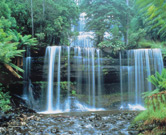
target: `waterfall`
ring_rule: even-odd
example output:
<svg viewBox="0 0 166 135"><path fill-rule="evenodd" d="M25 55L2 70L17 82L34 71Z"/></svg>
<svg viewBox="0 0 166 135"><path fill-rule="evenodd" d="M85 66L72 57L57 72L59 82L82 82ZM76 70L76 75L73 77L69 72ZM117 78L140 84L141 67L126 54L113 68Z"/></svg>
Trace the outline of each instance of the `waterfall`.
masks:
<svg viewBox="0 0 166 135"><path fill-rule="evenodd" d="M77 46L84 48L82 47L86 48L90 48L93 47L94 32L90 31L89 32L85 31L86 20L85 16L86 18L86 13L81 13L80 15L79 22L77 27L73 27L73 31L74 30L80 31L79 32L78 38L77 36L75 40L75 37L73 40L72 38L71 47L79 47Z"/></svg>
<svg viewBox="0 0 166 135"><path fill-rule="evenodd" d="M163 64L163 60L162 56L161 51L160 49L137 49L135 50L130 50L125 52L121 52L120 55L120 69L121 93L121 97L122 103L121 104L123 107L126 103L128 104L139 105L143 105L142 94L143 92L150 91L154 89L154 86L147 80L148 76L155 74L155 72L157 72L161 73L162 69L164 68Z"/></svg>
<svg viewBox="0 0 166 135"><path fill-rule="evenodd" d="M48 99L47 106L48 108L47 109L48 111L52 111L53 109L53 102L52 104L53 100L53 85L54 79L53 81L54 77L54 73L53 75L54 71L54 70L55 54L56 56L55 52L56 54L56 47L53 47L52 50L50 46L48 49L47 47L47 51L49 51L48 55L49 53L49 65L48 80L48 88L47 101Z"/></svg>
<svg viewBox="0 0 166 135"><path fill-rule="evenodd" d="M30 57L30 55L29 48L27 52L28 57L24 57L23 60L23 64L24 62L23 67L24 71L25 71L23 75L23 92L22 97L26 102L29 107L34 108L35 98L34 100L33 87L31 80L31 70L32 64L31 66L32 62L32 57Z"/></svg>
<svg viewBox="0 0 166 135"><path fill-rule="evenodd" d="M67 97L68 97L67 103L67 107L66 107L68 112L69 111L70 111L71 102L70 99L70 89L71 91L70 85L71 87L70 82L71 84L70 79L70 74L71 70L70 65L70 47L67 47L68 57L68 66L67 71L68 69L67 75L68 89Z"/></svg>
<svg viewBox="0 0 166 135"><path fill-rule="evenodd" d="M47 90L46 95L47 93L46 104L47 102L46 107L47 107L46 111L51 112L55 111L56 110L60 111L60 82L61 66L61 46L54 46L50 47L51 46L47 47L46 51L45 60L45 65L43 65L48 67L47 71L48 73L48 79ZM56 76L55 75L55 71L57 71L57 76ZM55 88L55 82L56 81L56 86ZM56 77L57 81L55 78ZM56 98L56 103L55 101Z"/></svg>
<svg viewBox="0 0 166 135"><path fill-rule="evenodd" d="M49 113L69 112L74 111L90 111L101 110L102 106L110 108L121 104L121 108L127 107L132 108L137 108L143 106L143 101L141 97L143 92L150 91L154 89L154 87L151 83L147 81L148 76L155 74L156 71L161 72L163 68L163 64L162 55L160 49L141 49L124 51L119 54L120 65L116 65L116 71L114 66L110 65L102 66L104 62L108 64L107 58L102 59L102 57L100 49L95 48L92 40L94 37L94 33L85 31L86 20L85 15L87 14L83 13L80 16L79 25L71 29L79 31L79 36L71 39L71 46L49 46L46 48L45 55L43 71L43 80L40 82L38 82L38 86L41 87L41 91L35 88L35 97L34 99L32 85L30 78L31 74L31 64L32 60L31 57L26 57L24 60L24 68L25 72L24 77L24 96L30 103L36 111L40 112ZM103 95L108 93L113 94L117 94L121 93L118 99L112 103L106 104L108 98L108 101L112 100L112 95ZM103 83L103 71L108 69L105 75L106 79L106 84ZM112 76L112 71L114 72L113 77L115 76L115 82L113 81L114 84L110 84L113 82L108 78ZM120 70L120 81L116 78L119 74ZM113 64L115 59L110 59L114 61L110 64ZM39 105L35 108L34 104ZM120 82L120 88L118 87Z"/></svg>
<svg viewBox="0 0 166 135"><path fill-rule="evenodd" d="M44 69L45 70L45 74L47 74L47 81L48 79L47 87L45 88L47 92L43 93L43 97L45 97L46 107L45 112L49 113L56 112L63 112L68 111L66 112L73 110L72 107L77 108L77 110L84 109L83 111L95 109L100 106L99 102L96 100L101 101L100 97L102 93L101 89L102 89L101 77L102 75L100 54L100 50L98 49L92 48L70 47L52 46L48 46L46 50ZM76 84L75 89L76 87L76 93L79 95L84 95L89 98L87 98L89 102L86 102L82 100L78 101L80 99L73 98L71 94L71 72L74 72L74 79ZM63 75L65 79L66 77L67 85L67 93L66 95L62 95L61 85L61 79ZM67 65L65 69L68 69L65 71L62 66L62 63L67 63ZM66 74L62 75L62 73L66 72ZM67 59L65 59L66 55L67 53ZM74 57L71 60L70 57Z"/></svg>
<svg viewBox="0 0 166 135"><path fill-rule="evenodd" d="M45 56L44 67L44 76L47 76L47 87L44 88L42 96L45 107L41 107L41 111L44 111L44 113L69 112L70 111L83 111L96 110L100 105L100 97L102 93L102 85L101 81L102 71L101 57L100 50L93 47L93 41L91 40L93 32L85 32L84 30L86 22L85 13L80 15L79 27L78 25L77 29L80 34L76 39L72 41L71 46L48 46L46 50ZM63 90L61 82L67 81L66 90ZM73 91L76 91L77 96L72 94ZM84 99L78 98L85 95ZM74 84L74 86L70 84Z"/></svg>
<svg viewBox="0 0 166 135"><path fill-rule="evenodd" d="M28 89L30 85L30 81L31 67L31 57L28 57L24 58L24 69L25 71L23 76L24 80L24 84L23 88L24 86L23 95L24 100L25 99L29 98L27 97L28 95Z"/></svg>

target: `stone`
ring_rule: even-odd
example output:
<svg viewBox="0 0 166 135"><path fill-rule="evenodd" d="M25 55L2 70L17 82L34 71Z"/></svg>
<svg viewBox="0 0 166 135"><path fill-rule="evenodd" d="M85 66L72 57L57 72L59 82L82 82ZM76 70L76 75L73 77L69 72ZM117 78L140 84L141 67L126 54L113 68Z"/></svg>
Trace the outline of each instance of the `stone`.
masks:
<svg viewBox="0 0 166 135"><path fill-rule="evenodd" d="M24 126L26 125L26 122L21 122L21 125Z"/></svg>
<svg viewBox="0 0 166 135"><path fill-rule="evenodd" d="M69 134L74 134L73 131L68 131Z"/></svg>
<svg viewBox="0 0 166 135"><path fill-rule="evenodd" d="M1 127L0 128L0 133L3 134L5 133L6 129L7 128Z"/></svg>

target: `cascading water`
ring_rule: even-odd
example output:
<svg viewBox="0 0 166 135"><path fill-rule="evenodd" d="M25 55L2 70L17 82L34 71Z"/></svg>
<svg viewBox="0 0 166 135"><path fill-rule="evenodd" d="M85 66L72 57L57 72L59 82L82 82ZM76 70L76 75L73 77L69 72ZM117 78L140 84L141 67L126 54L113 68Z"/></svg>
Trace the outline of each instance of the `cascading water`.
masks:
<svg viewBox="0 0 166 135"><path fill-rule="evenodd" d="M153 90L154 88L151 83L147 81L148 76L155 74L156 71L157 73L157 70L160 74L163 68L164 68L163 64L163 60L162 56L161 51L160 49L139 49L135 50L131 50L121 53L120 54L120 73L121 87L120 85L121 91L121 98L122 104L121 102L122 107L125 106L126 103L129 104L129 107L134 107L134 109L137 109L136 106L141 107L141 105L143 105L142 95L140 95L144 92Z"/></svg>
<svg viewBox="0 0 166 135"><path fill-rule="evenodd" d="M49 112L53 112L54 110L59 111L61 110L60 97L60 80L61 64L61 46L55 46L51 47L47 47L46 51L45 60L45 65L43 65L48 67L45 67L47 71L48 75L47 80L48 78L47 91L47 92L42 94L46 94L46 111ZM56 81L56 85L55 87L55 83ZM56 70L56 75L55 73Z"/></svg>
<svg viewBox="0 0 166 135"><path fill-rule="evenodd" d="M89 48L93 47L93 40L92 40L94 37L94 32L88 31L90 32L86 32L85 30L86 20L85 15L86 17L86 13L81 13L79 20L79 24L76 28L76 26L73 26L73 30L77 29L75 30L79 31L79 33L78 37L72 39L71 43L71 47L82 47Z"/></svg>
<svg viewBox="0 0 166 135"><path fill-rule="evenodd" d="M108 85L107 83L111 83L110 77L116 77L115 70L109 70L107 68L116 68L113 66L109 66L107 65L103 68L102 64L101 51L93 47L93 41L91 40L94 36L94 32L85 32L84 29L86 23L85 14L84 12L80 17L79 25L72 28L78 30L80 34L79 36L73 39L70 46L48 46L46 49L43 72L43 76L45 80L40 82L42 88L41 92L36 90L35 97L36 100L34 100L30 77L31 71L31 57L25 58L24 66L25 71L24 78L24 93L26 100L30 101L33 105L38 104L38 106L34 106L34 109L39 112L50 113L54 113L76 111L87 111L102 110L99 108L103 107L108 108L112 107L112 104L119 104L120 99L122 108L127 106L132 109L138 109L142 108L143 102L141 97L141 93L146 91L150 91L154 89L151 83L148 82L146 78L153 74L157 71L161 73L163 66L161 51L158 49L141 49L125 51L120 53L120 90L119 87L119 82L117 82L118 87L112 88L115 84ZM103 95L107 93L114 94L119 94L119 89L121 92L121 99L119 95L118 103L117 100L107 105L105 102L112 100L111 95ZM104 74L107 79L108 76L107 82L104 84L102 78L104 69L106 69L106 74ZM119 65L117 64L116 72L119 73ZM110 63L110 61L105 61L107 59L103 59L105 63ZM113 71L114 74L109 75ZM103 88L103 83L105 86L103 90Z"/></svg>
<svg viewBox="0 0 166 135"><path fill-rule="evenodd" d="M25 71L23 75L23 80L24 78L23 85L23 91L22 98L26 101L28 106L32 108L34 107L33 103L35 102L33 92L33 86L31 80L31 76L30 78L31 74L31 70L32 58L30 55L30 48L27 48L27 52L26 55L28 56L23 58L23 64L24 62L23 67L24 71Z"/></svg>
<svg viewBox="0 0 166 135"><path fill-rule="evenodd" d="M23 78L24 78L24 87L23 94L23 98L27 100L29 98L27 97L29 92L28 93L28 88L29 88L31 83L30 79L31 67L31 57L27 57L25 58L24 59L24 63L25 61L24 66L24 70L25 70Z"/></svg>
<svg viewBox="0 0 166 135"><path fill-rule="evenodd" d="M46 51L44 69L45 75L47 75L48 84L46 84L46 92L42 92L43 103L45 106L41 111L45 110L45 113L68 112L69 111L85 111L94 110L98 107L100 107L100 96L102 93L101 88L102 90L102 85L101 81L102 71L100 55L100 50L92 47L93 43L91 40L93 32L84 32L85 23L85 14L83 13L80 17L79 28L80 34L77 39L72 42L70 47L60 46L52 46L47 47ZM61 79L66 77L67 85L67 91L65 95L61 87ZM81 96L85 95L86 101L80 99L72 94L73 91L77 92L75 93ZM75 84L76 91L71 87L71 78ZM66 67L64 63L67 63Z"/></svg>

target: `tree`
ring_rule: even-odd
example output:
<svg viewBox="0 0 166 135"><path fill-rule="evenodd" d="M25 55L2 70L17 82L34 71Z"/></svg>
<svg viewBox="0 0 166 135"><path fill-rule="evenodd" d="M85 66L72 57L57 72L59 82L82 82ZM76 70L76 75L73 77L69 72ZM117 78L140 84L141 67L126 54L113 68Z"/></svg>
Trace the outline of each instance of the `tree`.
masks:
<svg viewBox="0 0 166 135"><path fill-rule="evenodd" d="M130 19L130 9L128 5L126 5L126 1L124 0L84 0L82 3L81 7L83 10L83 11L87 13L87 30L90 30L95 32L96 38L96 45L98 45L104 41L109 41L106 43L112 42L116 47L116 43L118 42L122 42L119 44L124 44L122 41L123 36L126 42L127 41L126 38L127 38L126 34L127 28L127 13L128 15L128 19ZM106 32L107 34L111 35L107 37L104 36ZM103 42L105 43L101 45L103 45L107 42Z"/></svg>
<svg viewBox="0 0 166 135"><path fill-rule="evenodd" d="M166 13L165 15L166 7L166 1L164 0L145 0L147 1L141 0L137 0L137 3L140 8L140 12L144 15L146 20L146 24L150 27L148 27L152 32L152 30L155 31L155 35L156 35L156 31L158 36L159 36L158 39L165 39L166 35Z"/></svg>
<svg viewBox="0 0 166 135"><path fill-rule="evenodd" d="M27 35L23 36L15 30L16 26L16 23L15 18L11 17L11 11L9 7L5 1L3 1L1 5L2 5L5 7L5 11L7 12L2 11L3 9L3 7L0 11L2 17L0 19L0 63L4 65L13 75L19 78L21 78L21 76L15 71L17 70L22 72L24 71L20 68L21 67L15 65L12 60L16 58L17 57L22 57L22 52L24 52L23 47L24 46L28 46L35 45L37 40L29 38L32 37ZM15 70L13 69L17 69Z"/></svg>
<svg viewBox="0 0 166 135"><path fill-rule="evenodd" d="M56 45L63 44L69 44L69 39L72 35L71 29L71 25L76 23L78 19L79 11L78 12L78 7L74 1L75 0L67 0L69 1L64 0L60 0L56 1L52 0L47 1L45 0L37 0L33 1L33 5L32 4L31 6L31 1L27 0L26 1L22 0L7 0L10 7L12 11L12 17L16 18L19 32L20 32L24 35L25 34L31 34L32 32L32 24L34 24L34 35L40 39L40 41L42 36L43 41L52 44L58 44ZM31 14L32 12L32 6L33 6L33 15ZM31 20L33 16L33 23L31 23L32 21Z"/></svg>

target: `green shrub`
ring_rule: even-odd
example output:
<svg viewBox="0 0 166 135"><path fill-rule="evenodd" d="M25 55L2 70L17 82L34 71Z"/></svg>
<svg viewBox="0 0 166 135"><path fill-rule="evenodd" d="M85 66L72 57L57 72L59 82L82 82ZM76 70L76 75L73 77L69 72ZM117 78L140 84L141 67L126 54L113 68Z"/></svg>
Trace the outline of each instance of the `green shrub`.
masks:
<svg viewBox="0 0 166 135"><path fill-rule="evenodd" d="M155 73L155 75L152 75L147 78L147 80L153 84L156 88L155 90L151 91L150 91L143 93L143 97L145 98L152 95L166 90L166 69L163 69L161 73L161 74L158 72Z"/></svg>
<svg viewBox="0 0 166 135"><path fill-rule="evenodd" d="M150 122L154 120L154 119L157 120L157 119L161 121L165 119L166 119L166 114L165 116L166 112L166 105L162 103L160 103L160 109L156 109L154 112L154 109L152 105L146 110L142 112L134 119L134 123L141 121L145 121L150 123Z"/></svg>
<svg viewBox="0 0 166 135"><path fill-rule="evenodd" d="M8 92L4 93L6 92L3 92L4 87L3 89L1 82L0 84L0 110L1 108L2 112L5 112L11 109L10 102L10 97Z"/></svg>
<svg viewBox="0 0 166 135"><path fill-rule="evenodd" d="M76 96L76 91L74 90L72 90L71 93L72 96Z"/></svg>
<svg viewBox="0 0 166 135"><path fill-rule="evenodd" d="M166 133L166 127L165 129L166 121L166 84L166 69L163 69L162 73L160 75L157 71L154 77L154 75L148 77L148 81L150 81L156 88L154 91L143 93L145 100L145 106L147 109L139 114L134 120L133 122L134 124L139 123L141 123L138 125L140 129L145 131L144 134L150 134L148 135L154 134L156 135L161 133L164 134ZM149 129L149 125L153 125L153 127L150 127Z"/></svg>

